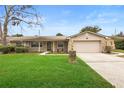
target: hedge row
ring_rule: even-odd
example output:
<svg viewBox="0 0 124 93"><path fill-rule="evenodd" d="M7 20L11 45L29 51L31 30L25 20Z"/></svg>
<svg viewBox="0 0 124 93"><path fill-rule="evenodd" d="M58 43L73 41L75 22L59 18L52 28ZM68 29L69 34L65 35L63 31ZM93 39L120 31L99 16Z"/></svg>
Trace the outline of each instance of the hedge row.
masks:
<svg viewBox="0 0 124 93"><path fill-rule="evenodd" d="M15 50L16 53L27 53L28 52L28 48L24 47L16 47Z"/></svg>
<svg viewBox="0 0 124 93"><path fill-rule="evenodd" d="M4 54L11 53L15 53L13 52L20 53L24 53L28 52L28 48L26 47L19 47L9 46L3 47L5 46L0 46L0 52Z"/></svg>

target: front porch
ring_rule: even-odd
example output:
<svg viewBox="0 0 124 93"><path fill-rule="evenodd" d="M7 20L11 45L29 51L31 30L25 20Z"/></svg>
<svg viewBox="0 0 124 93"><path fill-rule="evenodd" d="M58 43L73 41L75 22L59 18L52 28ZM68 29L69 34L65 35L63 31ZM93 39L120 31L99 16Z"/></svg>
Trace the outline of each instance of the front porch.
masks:
<svg viewBox="0 0 124 93"><path fill-rule="evenodd" d="M61 53L59 52L63 53L67 53L68 51L68 41L25 41L21 42L15 42L16 47L17 46L22 45L26 47L29 47L29 51L32 52L46 52L44 51L54 52L55 53L56 52Z"/></svg>
<svg viewBox="0 0 124 93"><path fill-rule="evenodd" d="M48 51L53 52L62 52L66 53L68 50L67 51L68 47L67 49L68 45L67 41L46 41L38 42L34 41L36 42L32 41L34 42L30 42L30 49L31 51L42 52ZM31 43L37 43L37 45L36 46L32 46L33 44Z"/></svg>

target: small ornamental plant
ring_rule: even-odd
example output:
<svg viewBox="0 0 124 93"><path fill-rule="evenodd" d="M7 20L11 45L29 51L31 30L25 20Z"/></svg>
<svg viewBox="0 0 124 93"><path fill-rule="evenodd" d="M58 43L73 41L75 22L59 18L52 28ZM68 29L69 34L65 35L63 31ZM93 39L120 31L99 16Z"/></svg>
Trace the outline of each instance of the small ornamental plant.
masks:
<svg viewBox="0 0 124 93"><path fill-rule="evenodd" d="M112 47L110 46L105 46L105 49L106 53L111 53L112 49Z"/></svg>

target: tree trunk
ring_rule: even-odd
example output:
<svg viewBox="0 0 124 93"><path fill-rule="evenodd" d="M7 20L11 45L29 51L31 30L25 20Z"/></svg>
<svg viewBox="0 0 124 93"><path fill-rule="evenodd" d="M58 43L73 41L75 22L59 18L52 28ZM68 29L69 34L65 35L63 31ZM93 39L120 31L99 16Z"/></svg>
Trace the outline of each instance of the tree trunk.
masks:
<svg viewBox="0 0 124 93"><path fill-rule="evenodd" d="M7 17L6 15L4 24L3 29L3 45L6 46L7 46L7 40L6 39L8 31L8 15Z"/></svg>
<svg viewBox="0 0 124 93"><path fill-rule="evenodd" d="M11 6L5 6L5 10L6 14L3 28L3 45L6 46L7 46L7 40L6 39L8 31L8 24L9 14L11 10Z"/></svg>
<svg viewBox="0 0 124 93"><path fill-rule="evenodd" d="M1 40L2 38L3 32L2 34L3 30L2 32L2 26L0 22L0 36Z"/></svg>

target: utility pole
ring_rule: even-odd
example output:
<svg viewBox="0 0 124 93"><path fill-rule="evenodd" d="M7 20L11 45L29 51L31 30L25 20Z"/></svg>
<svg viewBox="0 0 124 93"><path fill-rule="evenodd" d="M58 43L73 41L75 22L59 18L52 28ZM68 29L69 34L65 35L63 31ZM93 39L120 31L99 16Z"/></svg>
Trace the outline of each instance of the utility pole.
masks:
<svg viewBox="0 0 124 93"><path fill-rule="evenodd" d="M116 35L116 27L115 29L115 37Z"/></svg>
<svg viewBox="0 0 124 93"><path fill-rule="evenodd" d="M38 51L41 52L40 42L41 43L39 40L39 47ZM40 35L40 29L39 31L39 37Z"/></svg>

